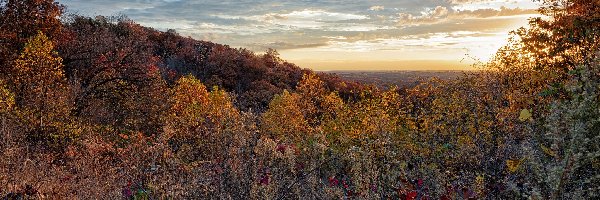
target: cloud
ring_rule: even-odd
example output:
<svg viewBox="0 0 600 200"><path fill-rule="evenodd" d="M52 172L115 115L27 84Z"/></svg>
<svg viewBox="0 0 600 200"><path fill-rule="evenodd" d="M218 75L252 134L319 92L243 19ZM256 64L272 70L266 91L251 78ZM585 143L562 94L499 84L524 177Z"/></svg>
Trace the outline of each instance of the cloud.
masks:
<svg viewBox="0 0 600 200"><path fill-rule="evenodd" d="M259 51L262 51L270 48L271 49L286 50L293 49L314 48L325 46L328 44L326 43L300 43L302 44L280 41L276 41L278 42L264 43L251 43L246 45L251 49Z"/></svg>
<svg viewBox="0 0 600 200"><path fill-rule="evenodd" d="M172 0L61 0L70 11L89 16L124 14L138 23L161 30L174 29L180 34L196 38L259 51L269 48L280 49L280 53L289 52L301 52L305 55L291 58L317 58L325 52L329 55L345 55L349 52L360 52L360 54L348 54L357 59L387 59L395 57L412 56L418 57L420 52L438 52L440 56L455 57L463 57L464 49L455 49L463 43L475 45L478 38L482 45L500 41L498 33L510 31L517 24L526 24L526 16L536 14L535 7L526 0L438 0L416 1L388 0L303 1L291 0L228 0L208 1ZM314 54L308 52L319 52Z"/></svg>
<svg viewBox="0 0 600 200"><path fill-rule="evenodd" d="M369 10L374 11L381 11L385 9L385 6L371 6L369 9Z"/></svg>
<svg viewBox="0 0 600 200"><path fill-rule="evenodd" d="M439 22L444 20L445 18L449 13L449 12L448 8L442 6L438 6L433 9L428 10L424 12L419 16L413 16L412 14L404 13L400 13L399 12L397 21L399 25L411 25L430 24Z"/></svg>
<svg viewBox="0 0 600 200"><path fill-rule="evenodd" d="M403 13L399 13L397 19L398 25L403 26L409 26L429 24L434 24L439 23L450 20L462 20L472 18L481 18L504 17L511 16L528 15L532 15L539 14L536 10L530 9L513 8L501 7L498 9L486 8L488 9L466 10L449 10L447 7L438 6L435 8L423 13L419 16L415 16L411 14Z"/></svg>
<svg viewBox="0 0 600 200"><path fill-rule="evenodd" d="M448 8L441 6L437 6L433 11L431 14L431 16L436 17L442 17L448 14Z"/></svg>
<svg viewBox="0 0 600 200"><path fill-rule="evenodd" d="M491 2L498 1L496 0L451 0L449 1L453 4L467 4L480 3Z"/></svg>
<svg viewBox="0 0 600 200"><path fill-rule="evenodd" d="M323 10L317 10L305 9L303 10L299 10L286 13L268 13L261 15L246 16L240 15L212 15L215 17L223 19L238 20L245 20L257 23L269 24L278 27L283 30L298 29L325 29L329 27L335 27L336 24L345 23L350 23L356 20L362 20L369 19L370 16L347 13L331 12Z"/></svg>

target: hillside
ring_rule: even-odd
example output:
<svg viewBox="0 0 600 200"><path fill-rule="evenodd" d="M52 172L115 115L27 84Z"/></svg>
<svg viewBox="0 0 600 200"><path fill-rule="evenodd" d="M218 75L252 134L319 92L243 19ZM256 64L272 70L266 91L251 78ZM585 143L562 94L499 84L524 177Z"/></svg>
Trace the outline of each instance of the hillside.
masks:
<svg viewBox="0 0 600 200"><path fill-rule="evenodd" d="M140 83L149 78L136 73L143 73L153 67L157 67L160 75L169 85L182 76L189 74L199 79L209 88L216 86L234 94L236 105L243 110L263 111L272 97L284 90L293 90L304 73L310 73L309 69L302 69L292 63L287 62L281 59L275 50L270 50L260 55L245 49L234 49L224 45L182 37L172 30L165 32L157 31L151 28L143 27L124 17L101 17L92 18L77 16L72 16L64 26L64 32L56 38L63 37L68 40L57 43L57 51L64 60L65 70L67 79L81 82L84 88L95 82L106 84L120 80L126 80L132 84ZM108 71L112 74L100 79L95 78ZM98 62L107 67L93 66ZM85 101L88 96L77 97ZM330 88L337 90L347 90L344 88ZM126 68L117 69L120 65ZM103 87L98 84L92 87Z"/></svg>
<svg viewBox="0 0 600 200"><path fill-rule="evenodd" d="M0 177L0 196L4 199L598 199L600 192L600 49L600 1L578 0L549 0L540 2L539 12L546 17L531 18L529 27L516 30L511 40L488 63L480 64L481 71L457 74L442 72L443 78L423 79L414 84L414 77L431 76L424 72L368 73L316 73L285 61L272 49L263 54L181 36L172 30L164 32L140 25L125 17L86 17L63 13L66 7L52 0L0 0ZM397 83L402 80L402 87L378 87L356 82Z"/></svg>

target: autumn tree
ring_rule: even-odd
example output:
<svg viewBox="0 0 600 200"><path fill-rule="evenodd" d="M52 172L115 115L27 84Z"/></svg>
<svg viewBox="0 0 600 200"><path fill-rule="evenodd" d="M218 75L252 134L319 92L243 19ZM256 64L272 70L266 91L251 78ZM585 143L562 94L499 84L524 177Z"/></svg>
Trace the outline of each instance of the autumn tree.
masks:
<svg viewBox="0 0 600 200"><path fill-rule="evenodd" d="M539 0L543 4L539 10L541 14L547 16L547 18L538 17L530 20L530 28L524 28L520 29L516 32L523 44L522 49L529 56L533 59L532 63L536 69L545 70L560 70L564 73L574 69L580 64L590 63L590 59L599 47L597 41L600 37L600 22L597 21L600 19L600 2L592 0Z"/></svg>
<svg viewBox="0 0 600 200"><path fill-rule="evenodd" d="M0 79L0 112L4 113L10 110L14 107L14 96L11 91L7 88L5 81Z"/></svg>
<svg viewBox="0 0 600 200"><path fill-rule="evenodd" d="M299 143L312 134L312 130L308 127L308 123L305 118L299 105L299 94L291 93L286 90L281 94L275 96L269 105L269 109L262 115L261 126L263 133L271 136L272 138L282 140L293 143Z"/></svg>
<svg viewBox="0 0 600 200"><path fill-rule="evenodd" d="M191 148L198 154L191 157L217 159L213 156L222 156L215 152L216 148L225 147L225 144L217 145L216 142L222 143L228 142L224 137L230 137L234 130L238 128L239 114L233 105L229 96L224 91L217 88L210 92L206 88L201 82L192 76L188 75L179 79L171 92L169 100L170 108L167 122L172 129L171 138L179 145L184 145L180 148L186 147Z"/></svg>
<svg viewBox="0 0 600 200"><path fill-rule="evenodd" d="M132 22L124 17L98 17L94 19L88 17L74 16L65 26L72 35L73 41L58 46L58 50L64 59L65 71L66 76L72 85L75 102L73 114L90 122L103 125L110 125L122 130L142 131L146 134L153 134L160 131L162 123L159 119L162 112L166 109L163 102L165 97L163 94L166 90L166 83L163 79L163 70L160 57L154 55L153 48L149 38L148 29Z"/></svg>
<svg viewBox="0 0 600 200"><path fill-rule="evenodd" d="M0 73L5 75L11 72L11 62L18 57L18 52L20 52L28 40L40 31L52 40L61 34L62 24L59 18L63 12L64 7L53 0L0 0Z"/></svg>
<svg viewBox="0 0 600 200"><path fill-rule="evenodd" d="M599 7L598 1L578 0L544 0L539 11L546 16L530 19L530 28L522 28L515 32L517 37L511 41L509 45L499 50L495 59L490 62L496 84L502 85L501 89L496 91L502 96L496 116L500 125L496 128L510 137L502 137L507 144L504 151L509 153L511 157L506 163L510 175L531 178L517 170L524 159L532 159L531 153L537 155L532 168L540 168L542 160L553 169L541 167L543 174L535 178L540 187L532 194L514 191L514 195L536 195L545 198L565 198L569 196L584 196L592 193L575 189L574 185L582 184L570 180L577 159L574 152L582 151L579 147L569 146L574 143L585 144L585 142L575 142L567 138L585 138L587 131L594 130L594 122L588 120L582 129L568 128L581 124L580 120L594 115L595 111L589 111L595 106L584 99L593 98L595 91L585 88L583 94L573 91L573 85L594 85L592 76L582 76L594 71L597 66L595 62L600 32L598 31ZM587 171L596 172L587 163L579 172ZM588 146L585 151L596 151ZM589 113L589 115L580 115L579 112Z"/></svg>
<svg viewBox="0 0 600 200"><path fill-rule="evenodd" d="M177 134L182 134L182 137L188 137L183 135L193 131L202 124L203 120L201 114L205 113L209 105L208 92L205 86L198 80L193 77L188 75L179 79L176 84L176 87L172 90L171 105L171 110L170 114L173 119L171 120L175 129L177 130Z"/></svg>
<svg viewBox="0 0 600 200"><path fill-rule="evenodd" d="M188 75L179 79L176 83L176 85L171 91L169 115L167 121L170 126L173 130L169 137L172 142L176 145L174 150L179 153L180 157L187 162L192 162L196 160L206 159L208 155L201 155L202 149L194 148L205 146L203 138L211 134L206 126L207 115L210 104L208 91L203 84L192 76Z"/></svg>
<svg viewBox="0 0 600 200"><path fill-rule="evenodd" d="M514 32L515 37L510 40L509 44L498 51L495 58L488 65L491 69L496 69L501 73L505 74L499 82L512 85L510 90L514 90L512 99L517 99L516 105L525 106L523 101L532 101L536 103L548 103L534 93L544 92L544 97L559 97L564 98L564 84L568 77L569 72L582 64L589 64L592 60L599 47L596 41L600 38L599 23L600 14L598 1L582 0L541 0L541 7L538 11L545 17L538 17L530 19L529 28L521 28Z"/></svg>
<svg viewBox="0 0 600 200"><path fill-rule="evenodd" d="M11 112L14 107L15 102L14 101L14 95L8 88L4 80L0 79L0 124L3 128L0 128L0 133L4 139L11 139L7 136L7 132L12 131L8 129L9 117L11 114Z"/></svg>
<svg viewBox="0 0 600 200"><path fill-rule="evenodd" d="M253 126L253 124L244 124L246 120L232 103L232 99L227 92L215 86L209 92L203 83L191 75L187 75L177 80L173 88L169 91L168 100L169 107L166 118L165 135L173 151L179 160L189 166L206 165L211 167L215 172L212 177L216 181L210 187L215 190L211 194L216 196L224 193L241 198L248 190L240 189L244 185L249 185L254 180L247 176L254 164L248 162L251 157L249 143L252 139L250 133L255 130L248 126Z"/></svg>
<svg viewBox="0 0 600 200"><path fill-rule="evenodd" d="M318 125L321 120L321 116L323 112L322 106L323 102L323 99L327 93L327 91L324 84L315 73L310 72L304 74L302 78L299 82L296 88L296 92L300 95L299 104L305 117L308 121L310 125L314 127L314 126Z"/></svg>
<svg viewBox="0 0 600 200"><path fill-rule="evenodd" d="M349 107L338 95L337 93L333 92L328 95L324 96L322 104L323 113L319 128L325 135L326 140L330 148L338 150L347 148L351 144L349 135L346 134L347 129L346 122L347 117L351 114Z"/></svg>
<svg viewBox="0 0 600 200"><path fill-rule="evenodd" d="M63 123L69 115L70 109L70 100L65 76L63 70L62 59L58 57L54 49L54 45L42 32L38 32L38 34L29 40L20 56L15 62L15 73L14 77L15 81L15 86L16 104L21 109L24 114L24 123L31 137L38 138L61 135L65 127Z"/></svg>
<svg viewBox="0 0 600 200"><path fill-rule="evenodd" d="M38 32L38 34L30 39L26 45L18 60L15 61L17 93L17 104L21 106L37 110L42 113L47 113L51 110L61 110L56 108L55 102L60 102L65 99L53 98L56 93L66 89L66 81L62 67L62 58L58 57L54 49L54 45L42 32ZM39 116L41 125L43 125L43 120L50 117Z"/></svg>
<svg viewBox="0 0 600 200"><path fill-rule="evenodd" d="M538 120L528 127L535 130L533 140L523 146L523 156L528 160L524 163L533 169L532 173L526 175L534 185L533 190L527 195L553 199L574 198L572 197L593 199L599 197L598 193L600 180L598 176L600 172L599 162L600 154L598 133L600 129L598 102L599 95L598 87L599 83L598 70L598 58L593 62L576 68L576 72L571 75L567 88L571 98L567 100L561 99L553 101L549 106L549 113L545 116L544 121Z"/></svg>
<svg viewBox="0 0 600 200"><path fill-rule="evenodd" d="M257 156L260 158L258 172L262 174L260 181L262 186L253 189L253 193L256 193L255 189L260 189L260 193L265 192L275 198L298 198L302 197L311 198L316 198L316 196L310 192L319 187L320 172L322 167L326 164L323 155L326 148L323 133L317 131L319 128L315 126L311 126L305 114L308 108L314 108L317 102L307 101L307 99L302 100L301 94L295 93L291 93L286 90L282 94L276 95L269 104L268 110L262 114L260 124L260 139L255 149ZM306 85L302 87L313 87ZM314 118L310 120L318 120Z"/></svg>

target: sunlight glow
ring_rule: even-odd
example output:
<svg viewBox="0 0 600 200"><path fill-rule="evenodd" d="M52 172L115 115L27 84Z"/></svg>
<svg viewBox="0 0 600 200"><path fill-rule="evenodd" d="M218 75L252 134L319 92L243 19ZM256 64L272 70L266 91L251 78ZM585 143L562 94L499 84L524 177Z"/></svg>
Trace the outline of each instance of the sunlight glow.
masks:
<svg viewBox="0 0 600 200"><path fill-rule="evenodd" d="M376 2L358 1L352 4L341 4L329 1L309 2L287 1L244 2L225 0L217 2L199 2L179 0L161 1L144 4L129 1L115 2L67 0L63 3L73 10L93 10L92 14L116 12L124 14L141 24L163 30L174 29L181 35L261 52L269 48L277 49L284 59L298 64L302 67L325 69L338 68L345 62L345 68L367 70L372 68L355 63L375 63L425 61L418 65L423 69L440 68L435 64L444 65L450 61L455 64L444 66L449 69L464 68L477 60L486 61L510 38L509 32L527 24L528 18L540 16L535 10L539 4L529 0L440 0L411 2L385 0ZM388 69L396 69L395 64Z"/></svg>

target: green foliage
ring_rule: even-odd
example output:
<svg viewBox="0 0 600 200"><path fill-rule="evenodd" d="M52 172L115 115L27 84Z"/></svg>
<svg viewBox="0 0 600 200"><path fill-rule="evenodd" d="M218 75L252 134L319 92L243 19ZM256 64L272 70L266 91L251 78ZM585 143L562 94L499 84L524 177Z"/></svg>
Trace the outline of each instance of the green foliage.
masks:
<svg viewBox="0 0 600 200"><path fill-rule="evenodd" d="M545 122L539 122L540 126L544 127L543 131L534 133L538 140L531 145L528 157L531 161L529 163L535 171L533 178L536 182L537 186L531 195L556 199L578 197L594 199L600 196L599 179L600 169L598 162L600 158L600 149L597 145L600 141L598 134L600 130L600 110L598 85L600 85L598 74L599 66L597 61L589 65L584 65L577 69L582 72L572 77L572 81L566 86L571 95L571 100L557 100L553 102Z"/></svg>

